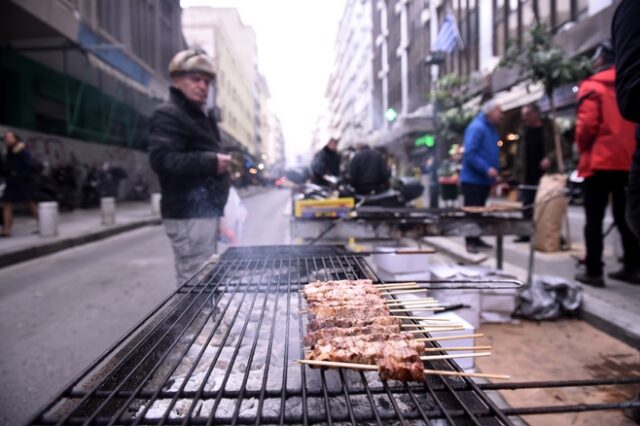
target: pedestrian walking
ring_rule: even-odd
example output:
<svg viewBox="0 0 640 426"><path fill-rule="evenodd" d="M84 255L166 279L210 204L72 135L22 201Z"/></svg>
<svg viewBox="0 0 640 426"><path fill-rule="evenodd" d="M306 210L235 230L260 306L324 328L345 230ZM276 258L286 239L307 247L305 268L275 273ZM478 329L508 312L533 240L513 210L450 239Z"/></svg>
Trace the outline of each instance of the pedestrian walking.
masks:
<svg viewBox="0 0 640 426"><path fill-rule="evenodd" d="M4 137L4 141L6 145L6 153L3 166L6 186L2 197L3 209L3 224L1 237L11 237L13 221L13 210L15 205L25 205L36 220L38 220L38 212L35 201L36 195L36 178L41 169L40 165L32 157L26 145L16 133L10 131L5 133Z"/></svg>
<svg viewBox="0 0 640 426"><path fill-rule="evenodd" d="M150 163L159 178L162 193L161 213L166 233L171 241L175 259L177 284L181 285L196 273L217 249L219 219L222 215L229 191L229 177L227 171L231 157L221 152L221 140L215 119L205 108L210 86L216 81L214 64L204 51L189 49L175 55L168 66L171 79L170 99L155 110L150 120L148 137Z"/></svg>
<svg viewBox="0 0 640 426"><path fill-rule="evenodd" d="M614 221L621 235L624 252L622 270L607 274L611 278L640 284L640 250L637 240L625 221L626 189L631 161L636 145L634 135L636 126L622 117L616 104L615 83L616 73L613 64L613 52L609 43L604 41L598 48L594 57L596 73L581 83L578 95L578 104L575 139L580 156L578 166L579 175L584 178L584 202L586 221L584 232L586 247L585 272L576 274L575 279L585 284L598 287L604 287L602 254L603 250L603 221L607 205L611 196Z"/></svg>
<svg viewBox="0 0 640 426"><path fill-rule="evenodd" d="M366 144L362 143L357 145L357 151L350 162L349 171L351 182L356 194L365 195L377 194L389 189L391 173L384 157L380 151L372 149Z"/></svg>
<svg viewBox="0 0 640 426"><path fill-rule="evenodd" d="M537 190L541 177L546 173L557 173L557 162L551 121L542 117L539 106L535 103L522 106L521 112L522 124L519 134L519 141L516 147L515 159L513 169L513 175L517 182L525 187L519 190L520 199L524 207L523 217L530 220L533 218L534 210L533 206L535 201ZM519 243L530 242L530 236L520 236L513 241ZM569 150L563 149L565 157Z"/></svg>
<svg viewBox="0 0 640 426"><path fill-rule="evenodd" d="M636 141L636 147L629 174L626 218L628 225L637 238L640 239L640 28L637 24L637 18L640 14L640 2L633 0L623 0L618 7L614 15L612 28L613 46L615 50L615 64L617 73L616 84L616 98L621 113L626 119L638 124L635 135Z"/></svg>
<svg viewBox="0 0 640 426"><path fill-rule="evenodd" d="M465 206L484 206L489 195L492 186L498 176L499 162L498 132L496 128L502 117L502 108L495 100L490 100L481 106L481 111L466 128L464 136L464 151L462 163L461 180ZM482 248L492 247L479 237L466 237L466 248L469 253L476 253Z"/></svg>
<svg viewBox="0 0 640 426"><path fill-rule="evenodd" d="M332 137L327 144L314 155L311 164L311 169L312 175L311 179L314 184L326 186L330 184L324 176L329 176L338 177L340 174L340 156L337 150L339 141Z"/></svg>

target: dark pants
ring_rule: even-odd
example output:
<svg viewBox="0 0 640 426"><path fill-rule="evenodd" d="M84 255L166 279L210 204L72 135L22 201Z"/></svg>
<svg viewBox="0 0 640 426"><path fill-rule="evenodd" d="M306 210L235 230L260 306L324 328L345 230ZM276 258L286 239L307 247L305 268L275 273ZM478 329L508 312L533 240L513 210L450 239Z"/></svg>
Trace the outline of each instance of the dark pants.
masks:
<svg viewBox="0 0 640 426"><path fill-rule="evenodd" d="M520 201L522 202L524 208L525 208L522 212L523 218L531 220L533 217L533 211L534 213L533 205L535 201L537 190L533 189L521 189L519 193L520 197ZM526 186L536 186L540 183L531 184L527 183Z"/></svg>
<svg viewBox="0 0 640 426"><path fill-rule="evenodd" d="M625 219L626 197L626 187L628 180L628 173L623 171L597 171L594 175L584 179L584 202L586 221L584 232L587 252L586 261L587 273L591 275L601 275L603 270L602 263L603 241L603 221L607 204L611 194L614 221L621 235L624 252L624 265L627 270L633 271L640 266L640 248L636 239L629 228Z"/></svg>
<svg viewBox="0 0 640 426"><path fill-rule="evenodd" d="M488 197L491 187L486 185L473 184L467 183L462 183L462 189L464 200L464 207L473 206L484 206ZM472 245L476 244L480 241L480 237L466 237L465 240L467 245Z"/></svg>
<svg viewBox="0 0 640 426"><path fill-rule="evenodd" d="M638 239L640 239L640 157L637 152L632 163L631 169L629 173L629 177L627 193L627 209L626 214L627 224Z"/></svg>

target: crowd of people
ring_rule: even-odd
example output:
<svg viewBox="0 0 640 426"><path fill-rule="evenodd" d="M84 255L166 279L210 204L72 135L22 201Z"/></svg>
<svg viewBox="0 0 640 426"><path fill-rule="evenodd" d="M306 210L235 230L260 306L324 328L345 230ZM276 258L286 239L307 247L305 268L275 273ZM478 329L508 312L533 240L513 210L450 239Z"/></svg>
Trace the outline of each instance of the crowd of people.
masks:
<svg viewBox="0 0 640 426"><path fill-rule="evenodd" d="M577 97L576 130L574 140L579 154L578 173L584 180L583 188L585 218L584 237L586 251L585 270L576 274L575 279L581 283L597 287L605 286L603 259L603 222L607 206L611 200L614 222L621 236L623 251L621 270L609 273L607 277L634 284L640 284L640 247L637 234L639 220L637 207L638 189L638 152L637 141L640 130L636 131L639 118L638 98L629 101L629 93L640 94L640 74L635 74L635 79L626 80L631 87L622 85L616 77L615 56L611 43L605 42L598 47L594 56L595 73L581 83ZM521 184L520 199L524 205L523 216L533 218L537 190L543 174L558 172L558 162L567 157L567 149L560 144L555 147L552 124L541 117L540 108L534 103L522 108L522 127L514 165L514 179ZM497 127L501 119L501 106L490 100L482 106L482 110L467 128L464 135L464 152L460 177L465 206L483 206L491 189L498 177L499 155ZM468 237L466 241L467 251L473 253L490 246L478 237ZM623 61L624 72L633 67L640 72L637 56ZM619 11L613 29L622 25L623 18ZM639 53L638 39L630 41L626 42ZM629 173L633 161L635 162L631 177ZM529 241L526 236L518 241ZM632 204L626 209L629 199Z"/></svg>

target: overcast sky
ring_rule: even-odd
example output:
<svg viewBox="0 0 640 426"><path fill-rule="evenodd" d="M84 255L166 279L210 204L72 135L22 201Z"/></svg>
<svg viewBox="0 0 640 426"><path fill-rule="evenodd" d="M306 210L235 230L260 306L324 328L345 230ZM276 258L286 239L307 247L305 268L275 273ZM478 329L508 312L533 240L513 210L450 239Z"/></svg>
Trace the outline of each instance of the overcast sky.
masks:
<svg viewBox="0 0 640 426"><path fill-rule="evenodd" d="M322 107L325 88L334 62L334 46L338 23L346 0L181 0L182 7L196 6L233 7L237 8L244 23L253 27L257 38L259 70L266 76L276 111L281 120L286 143L287 162L291 164L297 155L306 153L310 144L311 134L315 121Z"/></svg>

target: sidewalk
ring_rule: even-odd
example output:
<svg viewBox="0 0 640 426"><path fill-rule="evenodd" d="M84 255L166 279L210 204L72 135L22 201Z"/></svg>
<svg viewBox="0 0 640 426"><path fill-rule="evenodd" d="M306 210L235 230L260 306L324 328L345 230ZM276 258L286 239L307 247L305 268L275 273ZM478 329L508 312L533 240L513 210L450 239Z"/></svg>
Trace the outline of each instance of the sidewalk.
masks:
<svg viewBox="0 0 640 426"><path fill-rule="evenodd" d="M598 288L582 285L584 298L580 313L581 318L602 331L636 348L640 347L640 286L605 278L606 288ZM571 251L554 253L545 253L535 252L534 275L554 275L571 281L578 270L576 261L571 257L584 254L584 246L581 239L575 237ZM483 251L482 255L471 255L466 252L464 238L448 238L439 237L424 239L427 243L463 263L481 264L490 267L495 267L495 259L494 250ZM526 283L529 251L529 245L513 243L514 236L504 236L504 270L514 275L520 280ZM603 259L606 265L605 274L621 267L614 255L610 240L606 238ZM485 241L495 246L495 241L490 237L485 237Z"/></svg>
<svg viewBox="0 0 640 426"><path fill-rule="evenodd" d="M101 213L99 208L91 209L78 209L71 212L60 212L59 217L58 235L54 237L40 237L37 233L36 221L30 216L15 216L11 237L5 238L0 238L0 268L54 253L63 250L102 239L141 227L161 223L159 216L152 215L150 202L122 202L117 204L115 225L106 226L101 224ZM238 189L239 197L246 198L257 194L266 190L266 188L253 186L246 188Z"/></svg>

